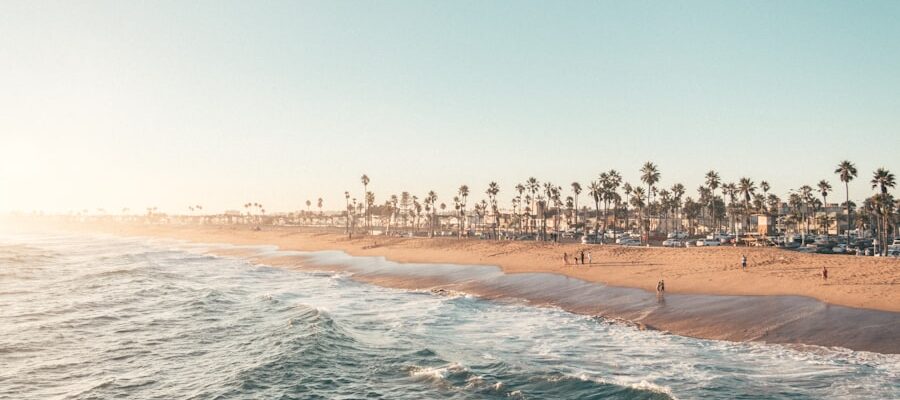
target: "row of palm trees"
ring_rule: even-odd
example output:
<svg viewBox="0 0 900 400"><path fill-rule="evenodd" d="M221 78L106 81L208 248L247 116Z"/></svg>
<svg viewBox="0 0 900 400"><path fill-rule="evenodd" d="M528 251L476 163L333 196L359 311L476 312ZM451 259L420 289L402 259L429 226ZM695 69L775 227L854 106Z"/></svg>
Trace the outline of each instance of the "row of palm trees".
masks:
<svg viewBox="0 0 900 400"><path fill-rule="evenodd" d="M656 164L647 161L640 169L641 186L624 182L621 174L614 169L603 172L587 186L587 194L594 204L594 232L612 231L614 238L620 228L633 229L632 216L644 241L651 235L651 222L656 222L656 231L683 230L685 220L691 232L728 230L735 234L749 234L752 215L759 214L793 223L795 231L809 232L809 222L826 208L828 196L833 192L831 184L825 179L819 181L815 189L807 184L790 191L786 202L770 191L769 183L761 180L758 186L751 178L742 177L735 182L724 182L717 171L711 170L704 175L704 184L697 188L697 198L685 197L686 189L680 182L667 188L660 186L661 172ZM501 189L497 182L491 182L485 191L486 199L476 202L473 207L476 224L486 225L489 216L491 231L496 238L502 218L515 235L530 234L544 240L559 237L554 234L548 235L548 218L552 221L554 231L558 232L563 218L572 226L589 231L587 206L579 209L579 197L583 192L582 184L575 182L570 183L571 196L564 197L563 188L550 182L539 182L534 176L514 186L510 213L500 214L497 197ZM438 209L444 214L447 205L439 202L435 191L429 191L421 204L417 198L404 191L400 196L392 195L382 206L375 206L375 195L368 188L371 179L366 175L361 176L365 196L364 201L358 202L345 191L348 232L356 226L356 219L361 217L366 230L372 229L372 216L377 212L383 220L394 221L401 220L405 227L411 218L417 227L423 215L429 222L432 237L440 224ZM855 206L849 199L849 185L859 174L851 161L841 161L834 172L844 184L847 227L844 231L849 241L850 227L869 228L884 242L896 227L892 222L898 205L888 190L896 186L895 176L883 167L876 170L870 183L879 192L866 200L861 211L866 220L854 226L851 219ZM458 225L457 236L462 237L467 231L470 189L468 185L461 185L452 199L453 213ZM819 217L826 232L830 222L826 213ZM389 232L392 227L390 221L386 228Z"/></svg>

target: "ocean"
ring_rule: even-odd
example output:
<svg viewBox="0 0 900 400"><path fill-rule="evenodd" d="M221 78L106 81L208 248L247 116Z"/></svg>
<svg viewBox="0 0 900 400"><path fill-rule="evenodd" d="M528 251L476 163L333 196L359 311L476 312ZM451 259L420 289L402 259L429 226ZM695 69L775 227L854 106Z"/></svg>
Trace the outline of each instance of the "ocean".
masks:
<svg viewBox="0 0 900 400"><path fill-rule="evenodd" d="M240 257L211 256L210 251L228 246L155 239L63 234L9 234L0 236L0 399L650 399L784 399L900 399L900 356L822 347L703 340L638 328L630 324L574 314L552 307L538 307L517 298L487 300L463 293L387 288L355 280L352 273L269 267Z"/></svg>

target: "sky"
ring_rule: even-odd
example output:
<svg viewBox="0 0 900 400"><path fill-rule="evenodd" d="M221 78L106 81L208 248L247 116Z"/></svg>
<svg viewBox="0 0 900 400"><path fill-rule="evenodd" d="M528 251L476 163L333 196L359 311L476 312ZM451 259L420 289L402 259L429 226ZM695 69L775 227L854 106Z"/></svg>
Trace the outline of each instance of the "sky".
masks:
<svg viewBox="0 0 900 400"><path fill-rule="evenodd" d="M850 185L851 199L871 195L869 180L877 167L900 171L900 1L584 1L562 2L530 1L189 1L7 1L0 3L0 211L53 212L87 209L184 212L195 203L214 213L258 201L270 212L304 210L306 200L324 199L326 209L342 209L345 190L362 199L361 174L368 174L378 202L406 190L420 197L432 189L448 204L459 186L467 183L479 199L491 180L501 184L500 202L507 207L515 185L531 176L566 187L575 180L586 186L603 171L616 168L628 182L639 183L639 169L646 160L659 165L662 187L682 182L694 198L705 172L714 168L727 183L743 176L768 181L777 195L826 178L835 188L835 200L844 193L833 170L842 159L854 161L861 175Z"/></svg>

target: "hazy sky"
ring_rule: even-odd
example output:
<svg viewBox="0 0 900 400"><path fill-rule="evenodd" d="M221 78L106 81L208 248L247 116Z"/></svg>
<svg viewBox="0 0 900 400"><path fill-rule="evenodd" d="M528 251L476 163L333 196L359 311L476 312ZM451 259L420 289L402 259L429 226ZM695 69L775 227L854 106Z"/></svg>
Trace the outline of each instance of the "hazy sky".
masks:
<svg viewBox="0 0 900 400"><path fill-rule="evenodd" d="M856 161L861 177L851 185L851 197L867 196L871 172L881 165L900 175L900 1L572 2L474 1L169 2L9 1L0 2L0 210L143 209L151 205L167 211L185 211L188 204L200 204L213 211L238 208L246 201L262 202L271 211L302 209L306 199L325 198L326 208L341 208L345 189L361 198L360 174L369 173L378 201L405 189L421 196L432 188L448 203L459 185L466 182L479 197L491 179L501 183L501 203L507 207L513 185L532 176L566 186L575 179L585 185L601 171L616 168L633 183L644 160L660 165L663 186L682 181L693 197L705 171L716 168L727 182L745 175L770 182L777 193L827 178L843 196L833 169L842 158Z"/></svg>

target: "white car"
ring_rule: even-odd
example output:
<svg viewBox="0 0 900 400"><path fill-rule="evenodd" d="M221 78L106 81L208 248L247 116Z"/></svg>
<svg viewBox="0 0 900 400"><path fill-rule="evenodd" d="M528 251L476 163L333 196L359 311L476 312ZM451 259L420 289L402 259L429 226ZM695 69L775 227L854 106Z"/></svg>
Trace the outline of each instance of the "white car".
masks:
<svg viewBox="0 0 900 400"><path fill-rule="evenodd" d="M696 242L697 247L706 246L718 246L720 245L720 241L716 239L701 239Z"/></svg>
<svg viewBox="0 0 900 400"><path fill-rule="evenodd" d="M662 242L663 247L684 247L684 244L679 240L678 239L670 238Z"/></svg>

